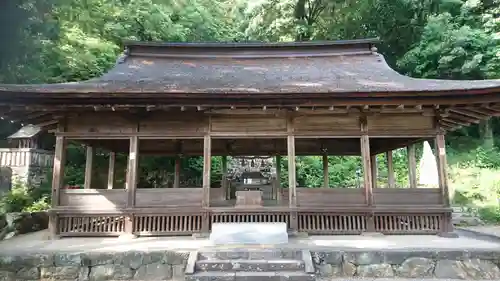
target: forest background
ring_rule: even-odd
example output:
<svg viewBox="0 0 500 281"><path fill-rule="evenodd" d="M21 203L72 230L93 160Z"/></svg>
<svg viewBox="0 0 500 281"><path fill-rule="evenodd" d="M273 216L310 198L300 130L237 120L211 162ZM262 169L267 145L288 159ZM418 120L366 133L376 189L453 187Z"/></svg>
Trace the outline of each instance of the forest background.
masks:
<svg viewBox="0 0 500 281"><path fill-rule="evenodd" d="M86 80L100 75L114 65L117 57L123 52L122 40L185 42L215 41L220 42L246 42L250 41L271 42L356 39L371 37L380 37L379 50L394 69L403 74L419 78L458 79L500 79L500 0L23 0L0 2L0 83L55 83ZM500 121L494 118L468 128L463 128L447 136L449 178L454 204L474 206L485 221L500 222ZM15 188L0 200L0 212L43 209L49 206L50 181L35 190L24 187ZM338 188L359 185L359 172L362 163L358 157L343 157L329 156L330 186ZM140 161L140 186L161 186L173 178L173 159L165 157L146 157ZM297 157L297 178L300 186L319 187L322 182L322 169L321 156ZM69 147L68 166L65 172L66 184L79 185L84 183L85 148L75 144ZM182 163L184 181L195 183L201 179L202 158L185 158ZM406 149L394 151L396 177L398 186L404 187L408 185ZM4 139L19 128L19 124L5 122L0 125L0 139ZM106 171L107 153L98 150L95 160L98 170ZM378 158L380 170L378 180L383 184L387 176L384 156ZM220 180L220 159L213 157L212 180ZM287 184L286 161L283 161L283 185ZM117 166L125 167L125 156L119 156ZM123 167L118 174L118 181L124 181ZM103 173L96 172L97 182ZM419 156L423 149L418 146Z"/></svg>

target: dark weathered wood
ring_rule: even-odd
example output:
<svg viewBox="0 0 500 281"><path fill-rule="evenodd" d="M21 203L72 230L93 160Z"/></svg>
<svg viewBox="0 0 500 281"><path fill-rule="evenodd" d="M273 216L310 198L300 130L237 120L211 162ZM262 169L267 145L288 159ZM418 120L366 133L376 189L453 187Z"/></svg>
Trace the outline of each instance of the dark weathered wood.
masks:
<svg viewBox="0 0 500 281"><path fill-rule="evenodd" d="M131 208L135 207L136 193L138 177L138 172L139 154L139 141L138 137L135 136L130 138L130 144L128 160L127 173L127 180L126 184L127 188L127 207ZM133 225L134 221L132 216L127 216L125 223L125 232L132 235L133 229Z"/></svg>
<svg viewBox="0 0 500 281"><path fill-rule="evenodd" d="M365 206L365 200L364 189L358 188L297 188L297 206L305 208L318 208L341 207L348 208L356 206Z"/></svg>
<svg viewBox="0 0 500 281"><path fill-rule="evenodd" d="M450 207L450 200L448 184L446 166L447 168L446 150L445 145L445 137L443 133L441 133L436 136L435 142L436 146L437 161L438 169L439 187L441 191L442 203L445 207Z"/></svg>
<svg viewBox="0 0 500 281"><path fill-rule="evenodd" d="M361 153L363 164L364 185L365 197L365 201L370 208L373 204L373 192L372 188L373 181L372 168L370 148L370 140L368 134L368 126L367 121L365 117L360 117L360 129L363 134L360 139ZM366 223L366 232L374 232L375 228L373 216L368 216Z"/></svg>
<svg viewBox="0 0 500 281"><path fill-rule="evenodd" d="M442 205L442 198L440 189L434 188L377 188L373 190L374 200L374 205L377 207L381 205L397 207L402 206L416 206L420 205L429 206L438 206Z"/></svg>
<svg viewBox="0 0 500 281"><path fill-rule="evenodd" d="M115 175L115 170L116 154L115 152L111 152L109 153L108 172L107 185L107 189L113 189L114 185Z"/></svg>
<svg viewBox="0 0 500 281"><path fill-rule="evenodd" d="M287 154L288 162L289 192L289 204L290 208L296 208L297 204L296 183L297 185L296 176L295 148L295 138L293 134L294 132L294 124L292 119L290 118L287 124L287 134L288 132L287 141ZM291 213L290 224L290 228L297 231L298 227L297 215L295 213Z"/></svg>
<svg viewBox="0 0 500 281"><path fill-rule="evenodd" d="M97 210L113 210L119 208L123 208L128 206L128 191L123 189L88 189L78 190L66 189L61 191L60 198L60 206L69 208Z"/></svg>
<svg viewBox="0 0 500 281"><path fill-rule="evenodd" d="M387 164L388 178L388 187L391 188L395 188L395 178L394 174L393 157L393 151L391 150L389 151L387 151L385 155Z"/></svg>
<svg viewBox="0 0 500 281"><path fill-rule="evenodd" d="M222 197L225 199L229 199L228 196L229 192L228 187L229 187L229 183L227 179L227 168L228 170L227 163L227 156L222 156L221 164L222 166L222 176L221 181Z"/></svg>
<svg viewBox="0 0 500 281"><path fill-rule="evenodd" d="M179 207L200 209L202 206L203 192L203 188L186 188L141 188L136 190L136 207L140 208L145 207Z"/></svg>
<svg viewBox="0 0 500 281"><path fill-rule="evenodd" d="M174 168L174 181L173 188L178 188L180 187L180 183L181 165L181 161L180 157L177 156L175 159Z"/></svg>
<svg viewBox="0 0 500 281"><path fill-rule="evenodd" d="M204 139L203 148L204 146L203 153L203 182L202 186L203 190L202 207L209 207L210 203L210 182L211 160L211 135L205 135ZM208 232L209 228L209 217L205 216L204 215L202 225L202 232Z"/></svg>
<svg viewBox="0 0 500 281"><path fill-rule="evenodd" d="M412 144L407 147L408 166L409 178L409 184L410 188L416 188L417 186L417 181L416 160L416 151L415 146L416 145Z"/></svg>
<svg viewBox="0 0 500 281"><path fill-rule="evenodd" d="M282 192L281 181L281 157L282 156L279 155L275 156L276 170L276 182L274 187L275 189L275 197L278 202L278 203L282 201L282 196L283 196Z"/></svg>
<svg viewBox="0 0 500 281"><path fill-rule="evenodd" d="M328 156L325 152L322 157L323 171L323 186L324 188L328 188L329 186L329 169Z"/></svg>
<svg viewBox="0 0 500 281"><path fill-rule="evenodd" d="M373 189L377 188L378 174L378 170L377 155L371 155L370 160L371 165L372 183L372 189Z"/></svg>
<svg viewBox="0 0 500 281"><path fill-rule="evenodd" d="M93 162L94 150L92 146L87 146L86 151L86 159L85 172L84 189L88 189L92 188L92 182Z"/></svg>
<svg viewBox="0 0 500 281"><path fill-rule="evenodd" d="M60 204L60 194L64 184L64 170L66 155L66 142L64 137L58 136L56 139L54 159L52 181L52 190L51 194L52 198L52 208L57 208ZM56 239L58 234L58 216L52 214L49 218L49 232L52 239Z"/></svg>

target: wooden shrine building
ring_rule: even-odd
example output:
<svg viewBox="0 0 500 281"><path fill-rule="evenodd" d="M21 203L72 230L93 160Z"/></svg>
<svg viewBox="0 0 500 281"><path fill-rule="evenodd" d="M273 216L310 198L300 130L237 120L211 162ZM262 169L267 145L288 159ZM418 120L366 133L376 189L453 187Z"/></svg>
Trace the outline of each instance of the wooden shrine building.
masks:
<svg viewBox="0 0 500 281"><path fill-rule="evenodd" d="M35 125L54 132L56 137L50 231L54 236L137 235L177 235L209 232L213 222L286 222L291 230L316 234L360 234L364 232L378 232L386 234L448 234L452 232L450 203L446 175L445 132L500 114L500 80L460 81L416 79L400 75L388 66L374 46L377 40L354 40L349 41L266 44L223 44L201 43L183 44L127 42L125 53L109 72L98 78L76 83L32 85L0 85L0 105L2 118ZM211 188L211 156L246 156L267 155L288 161L288 187L282 187L274 176L270 195L261 199L257 189L237 191L239 197L230 196L231 182L223 177L222 188ZM325 180L323 189L297 185L294 158L302 155L358 155L362 157L362 182L360 188L335 188L328 183L328 166L325 160ZM202 186L179 187L180 164L175 166L176 179L172 188L137 188L138 163L140 155L204 156ZM88 144L85 189L64 189L65 144L70 140ZM435 140L440 188L417 188L414 143ZM97 146L111 152L108 185L90 189L93 150ZM392 150L408 146L410 183L408 188L396 188L392 171ZM114 153L128 153L126 188L114 186ZM389 184L381 186L376 180L377 167L374 155L386 153L389 173ZM243 205L235 206L240 198Z"/></svg>

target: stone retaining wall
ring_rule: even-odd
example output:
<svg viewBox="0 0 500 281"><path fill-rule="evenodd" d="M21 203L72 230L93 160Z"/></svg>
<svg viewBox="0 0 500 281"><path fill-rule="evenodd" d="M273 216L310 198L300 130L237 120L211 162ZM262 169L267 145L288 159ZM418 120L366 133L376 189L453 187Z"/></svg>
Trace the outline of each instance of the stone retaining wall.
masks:
<svg viewBox="0 0 500 281"><path fill-rule="evenodd" d="M155 252L95 253L71 254L30 254L11 256L0 253L0 280L12 281L25 280L37 280L82 281L87 280L91 281L104 280L161 280L184 281L184 271L189 253L171 252Z"/></svg>
<svg viewBox="0 0 500 281"><path fill-rule="evenodd" d="M320 251L312 252L313 261L315 265L318 277L362 277L389 278L393 277L412 278L466 279L500 280L500 249L497 251L414 251L410 250L404 251L353 251L342 252Z"/></svg>
<svg viewBox="0 0 500 281"><path fill-rule="evenodd" d="M496 251L389 251L315 251L311 252L318 280L343 277L388 278L396 277L407 278L469 279L500 280L500 249ZM157 251L157 252L94 253L70 254L25 254L9 255L5 253L0 253L0 280L48 280L78 281L123 280L160 280L183 281L185 268L189 254L188 252Z"/></svg>

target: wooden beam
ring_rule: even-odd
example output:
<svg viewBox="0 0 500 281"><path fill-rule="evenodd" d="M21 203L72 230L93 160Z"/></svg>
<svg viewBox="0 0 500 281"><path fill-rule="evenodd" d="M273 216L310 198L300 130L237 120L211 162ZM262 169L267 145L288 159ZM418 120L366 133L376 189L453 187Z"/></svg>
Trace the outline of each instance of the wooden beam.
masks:
<svg viewBox="0 0 500 281"><path fill-rule="evenodd" d="M412 144L407 147L408 166L409 178L409 184L410 188L416 188L417 186L416 164L416 153L415 144Z"/></svg>
<svg viewBox="0 0 500 281"><path fill-rule="evenodd" d="M458 120L454 119L447 118L443 118L442 121L453 124L460 126L462 126L466 127L470 126L470 123L462 122Z"/></svg>
<svg viewBox="0 0 500 281"><path fill-rule="evenodd" d="M92 185L93 162L94 150L92 146L87 146L86 149L86 157L85 174L84 185L84 189L91 189Z"/></svg>
<svg viewBox="0 0 500 281"><path fill-rule="evenodd" d="M450 202L448 186L446 166L447 164L446 153L445 142L445 138L444 133L440 133L436 135L435 144L437 152L437 157L438 170L439 186L442 192L442 196L443 204L446 208L450 206Z"/></svg>
<svg viewBox="0 0 500 281"><path fill-rule="evenodd" d="M179 188L180 186L180 182L181 164L181 160L179 156L177 156L176 158L175 156L174 171L174 181L173 188Z"/></svg>
<svg viewBox="0 0 500 281"><path fill-rule="evenodd" d="M322 155L323 173L323 187L325 188L329 188L329 170L328 155L329 154L325 153Z"/></svg>
<svg viewBox="0 0 500 281"><path fill-rule="evenodd" d="M287 134L288 132L287 141L287 152L288 164L289 186L289 207L294 210L297 206L296 187L296 173L295 150L295 141L294 132L293 119L288 117L287 122ZM290 226L293 231L298 231L298 216L297 212L291 211Z"/></svg>
<svg viewBox="0 0 500 281"><path fill-rule="evenodd" d="M60 136L56 138L54 161L53 165L52 186L52 201L51 205L53 209L57 208L60 204L60 191L63 187L64 183L64 172L66 156L66 141L64 137ZM59 229L58 219L57 215L49 215L49 224L48 226L51 239L58 239Z"/></svg>
<svg viewBox="0 0 500 281"><path fill-rule="evenodd" d="M203 176L202 187L203 189L202 208L208 208L210 205L210 186L211 180L210 176L211 170L211 137L208 133L204 137L203 161ZM202 233L208 233L209 231L210 216L208 214L204 214L202 221Z"/></svg>
<svg viewBox="0 0 500 281"><path fill-rule="evenodd" d="M204 139L203 160L203 184L202 182L203 190L203 196L202 207L209 207L210 195L210 183L211 161L211 136L209 135L205 135Z"/></svg>
<svg viewBox="0 0 500 281"><path fill-rule="evenodd" d="M449 110L450 112L476 119L478 119L480 120L488 118L488 116L487 115L483 115L466 109L453 109L453 108Z"/></svg>
<svg viewBox="0 0 500 281"><path fill-rule="evenodd" d="M389 151L387 151L385 155L387 164L388 176L388 187L390 188L394 188L396 187L395 182L394 170L393 161L393 151L391 150Z"/></svg>
<svg viewBox="0 0 500 281"><path fill-rule="evenodd" d="M221 186L223 193L223 198L224 200L228 200L229 198L229 192L228 188L229 186L227 178L227 172L228 168L227 163L227 156L223 155L225 156L222 156L222 173Z"/></svg>
<svg viewBox="0 0 500 281"><path fill-rule="evenodd" d="M375 154L373 155L371 155L371 160L370 158L371 165L372 183L372 189L378 188L377 187L378 174L378 170L377 155Z"/></svg>
<svg viewBox="0 0 500 281"><path fill-rule="evenodd" d="M477 124L481 122L481 119L473 118L466 116L463 115L459 113L453 113L453 112L449 115L448 119L449 118L460 121L469 123L473 123Z"/></svg>
<svg viewBox="0 0 500 281"><path fill-rule="evenodd" d="M282 198L281 179L281 157L282 156L279 155L275 156L276 170L276 179L277 177L276 186L276 190L275 192L276 196L276 200L279 202L281 202Z"/></svg>
<svg viewBox="0 0 500 281"><path fill-rule="evenodd" d="M127 208L134 208L136 200L136 193L138 177L138 172L139 154L138 156L139 148L139 141L138 137L134 136L130 137L129 150L128 162L127 171L127 181L126 185L127 189ZM130 235L134 234L133 233L133 216L127 216L125 223L125 232Z"/></svg>
<svg viewBox="0 0 500 281"><path fill-rule="evenodd" d="M442 199L443 207L450 208L450 197L448 185L446 166L447 167L446 151L445 142L445 137L444 132L441 132L436 135L435 141L436 151L436 157L438 169L438 173L439 187L441 191L441 195ZM443 215L441 231L440 236L451 237L459 237L453 233L453 227L451 214Z"/></svg>
<svg viewBox="0 0 500 281"><path fill-rule="evenodd" d="M109 155L108 173L107 184L107 189L113 189L115 176L115 171L116 153L114 152L110 152Z"/></svg>
<svg viewBox="0 0 500 281"><path fill-rule="evenodd" d="M360 139L361 153L363 164L363 168L365 199L366 204L369 208L373 206L373 192L372 185L373 181L372 176L371 162L370 143L368 132L367 120L365 116L360 119L360 129L363 134ZM375 230L374 219L372 215L367 218L366 226L367 232L374 232Z"/></svg>

